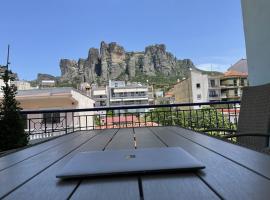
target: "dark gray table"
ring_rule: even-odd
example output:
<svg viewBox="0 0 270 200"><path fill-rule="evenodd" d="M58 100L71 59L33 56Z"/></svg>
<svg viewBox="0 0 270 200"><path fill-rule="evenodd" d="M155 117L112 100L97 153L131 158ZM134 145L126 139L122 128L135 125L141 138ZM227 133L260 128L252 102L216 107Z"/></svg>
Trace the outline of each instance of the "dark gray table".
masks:
<svg viewBox="0 0 270 200"><path fill-rule="evenodd" d="M20 151L0 158L0 198L9 199L114 199L120 200L125 199L232 199L270 199L270 157L266 155L204 135L191 131L177 127L155 127L151 128L132 128L84 131L73 133ZM81 151L121 149L136 148L159 147L166 147L169 146L180 146L206 165L205 169L196 173L161 174L155 175L133 176L98 178L79 180L61 181L55 178L55 174L56 170L62 167L72 156Z"/></svg>

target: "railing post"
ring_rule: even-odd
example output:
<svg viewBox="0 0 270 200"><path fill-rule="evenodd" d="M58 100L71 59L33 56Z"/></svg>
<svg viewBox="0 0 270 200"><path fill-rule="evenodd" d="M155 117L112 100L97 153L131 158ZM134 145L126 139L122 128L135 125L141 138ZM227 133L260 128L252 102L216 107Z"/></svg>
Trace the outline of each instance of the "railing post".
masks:
<svg viewBox="0 0 270 200"><path fill-rule="evenodd" d="M236 108L237 110L236 105L236 103L234 103L234 107L235 117L235 122L236 128L238 126L238 122Z"/></svg>
<svg viewBox="0 0 270 200"><path fill-rule="evenodd" d="M229 104L227 106L228 110L229 124L231 130L231 123L230 112L230 108Z"/></svg>
<svg viewBox="0 0 270 200"><path fill-rule="evenodd" d="M140 113L139 111L138 115L139 127L141 127L140 120Z"/></svg>
<svg viewBox="0 0 270 200"><path fill-rule="evenodd" d="M127 122L128 124L127 119L127 115L126 110L124 114L125 116L125 124L127 129L128 125Z"/></svg>
<svg viewBox="0 0 270 200"><path fill-rule="evenodd" d="M171 120L171 127L173 124L173 118L172 107L170 107Z"/></svg>
<svg viewBox="0 0 270 200"><path fill-rule="evenodd" d="M158 116L158 126L160 126L160 122L159 111L156 112Z"/></svg>
<svg viewBox="0 0 270 200"><path fill-rule="evenodd" d="M54 114L53 112L51 117L52 125L52 134L54 131L54 125L53 127L54 123Z"/></svg>
<svg viewBox="0 0 270 200"><path fill-rule="evenodd" d="M154 112L150 112L151 116L151 124L153 128L153 114L152 113Z"/></svg>
<svg viewBox="0 0 270 200"><path fill-rule="evenodd" d="M176 120L178 125L180 125L179 120L179 114L177 106L176 109L176 117L177 119Z"/></svg>
<svg viewBox="0 0 270 200"><path fill-rule="evenodd" d="M73 133L75 131L75 127L73 126L75 126L74 119L74 112L72 112L72 119L73 129Z"/></svg>
<svg viewBox="0 0 270 200"><path fill-rule="evenodd" d="M46 124L47 120L46 114L44 120L44 124L45 128L44 126L45 131L45 135L47 131L47 122Z"/></svg>
<svg viewBox="0 0 270 200"><path fill-rule="evenodd" d="M192 112L191 114L192 110L191 112L191 107L189 107L190 111L189 109L189 126L192 130Z"/></svg>
<svg viewBox="0 0 270 200"><path fill-rule="evenodd" d="M121 116L120 109L118 114L119 116L119 130L121 128L121 124L120 119Z"/></svg>
<svg viewBox="0 0 270 200"><path fill-rule="evenodd" d="M106 130L108 128L107 121L107 112L108 112L107 110L105 115L106 119L105 122L106 120Z"/></svg>
<svg viewBox="0 0 270 200"><path fill-rule="evenodd" d="M29 119L28 122L28 132L30 138L31 130L31 119Z"/></svg>
<svg viewBox="0 0 270 200"><path fill-rule="evenodd" d="M65 112L65 134L67 134L67 112Z"/></svg>
<svg viewBox="0 0 270 200"><path fill-rule="evenodd" d="M219 126L218 113L217 108L215 108L216 112L216 127L218 130Z"/></svg>
<svg viewBox="0 0 270 200"><path fill-rule="evenodd" d="M79 115L79 126L81 132L81 115Z"/></svg>
<svg viewBox="0 0 270 200"><path fill-rule="evenodd" d="M144 112L144 116L145 122L144 126L147 127L147 123L146 120L147 122L146 116L146 112Z"/></svg>
<svg viewBox="0 0 270 200"><path fill-rule="evenodd" d="M206 130L205 123L205 118L204 109L202 107L201 112L202 110L202 115L203 125L203 129Z"/></svg>
<svg viewBox="0 0 270 200"><path fill-rule="evenodd" d="M195 113L196 111L196 125L195 130L197 128L198 130L199 124L198 111L198 109L196 109Z"/></svg>
<svg viewBox="0 0 270 200"><path fill-rule="evenodd" d="M88 130L88 117L86 113L86 130Z"/></svg>

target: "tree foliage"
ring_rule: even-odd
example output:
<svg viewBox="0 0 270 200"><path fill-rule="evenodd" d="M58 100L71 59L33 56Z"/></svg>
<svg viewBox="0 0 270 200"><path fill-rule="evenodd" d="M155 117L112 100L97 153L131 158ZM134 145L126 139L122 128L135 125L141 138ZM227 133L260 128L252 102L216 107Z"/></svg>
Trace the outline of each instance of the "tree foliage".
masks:
<svg viewBox="0 0 270 200"><path fill-rule="evenodd" d="M188 108L184 109L176 109L164 107L165 108L160 108L152 110L147 116L147 121L152 121L164 126L178 125L182 127L192 129L198 131L208 130L221 129L236 129L235 124L229 121L228 117L218 109L210 107L205 107L201 109L192 109ZM218 131L213 131L213 133L218 133Z"/></svg>
<svg viewBox="0 0 270 200"><path fill-rule="evenodd" d="M20 113L21 108L19 107L19 103L15 98L15 96L17 92L15 85L10 84L10 81L13 81L14 79L12 75L12 72L8 70L5 70L4 75L3 73L2 78L4 82L4 86L2 86L3 94L4 94L2 102L0 104L0 151L3 151L16 148L22 147L28 144L28 135L25 133L24 128L24 122L22 117Z"/></svg>

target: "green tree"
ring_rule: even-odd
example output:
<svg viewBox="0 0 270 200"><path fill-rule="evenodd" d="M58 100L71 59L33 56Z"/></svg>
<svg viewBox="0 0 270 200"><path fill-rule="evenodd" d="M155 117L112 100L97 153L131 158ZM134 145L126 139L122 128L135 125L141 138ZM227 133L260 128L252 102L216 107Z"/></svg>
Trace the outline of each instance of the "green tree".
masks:
<svg viewBox="0 0 270 200"><path fill-rule="evenodd" d="M236 129L236 125L230 122L228 118L218 109L210 107L206 107L199 109L194 109L186 108L178 109L163 107L165 108L160 108L152 110L151 112L147 114L147 121L152 121L157 123L163 126L178 125L182 127L192 129L197 131L210 130L215 130L210 133L218 135L220 133L224 133L224 131L219 131L216 129Z"/></svg>
<svg viewBox="0 0 270 200"><path fill-rule="evenodd" d="M22 147L28 144L28 135L25 133L24 128L24 121L20 113L21 108L19 106L19 102L16 101L15 96L17 92L16 86L9 83L14 80L14 77L11 71L7 70L5 70L4 75L3 73L2 78L4 82L4 86L2 86L2 88L4 95L2 102L0 104L0 151L3 151L16 148Z"/></svg>

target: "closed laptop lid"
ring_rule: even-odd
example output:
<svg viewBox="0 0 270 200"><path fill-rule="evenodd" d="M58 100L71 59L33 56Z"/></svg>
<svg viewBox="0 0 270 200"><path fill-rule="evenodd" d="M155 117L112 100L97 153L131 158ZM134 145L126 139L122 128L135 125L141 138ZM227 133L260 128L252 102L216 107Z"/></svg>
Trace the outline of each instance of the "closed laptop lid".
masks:
<svg viewBox="0 0 270 200"><path fill-rule="evenodd" d="M149 148L141 149L121 150L99 151L82 152L77 154L61 169L57 172L56 177L64 179L71 178L75 178L97 176L113 175L122 174L131 174L160 172L173 171L196 170L201 169L205 167L203 164L181 148L179 147L169 147L167 148Z"/></svg>

